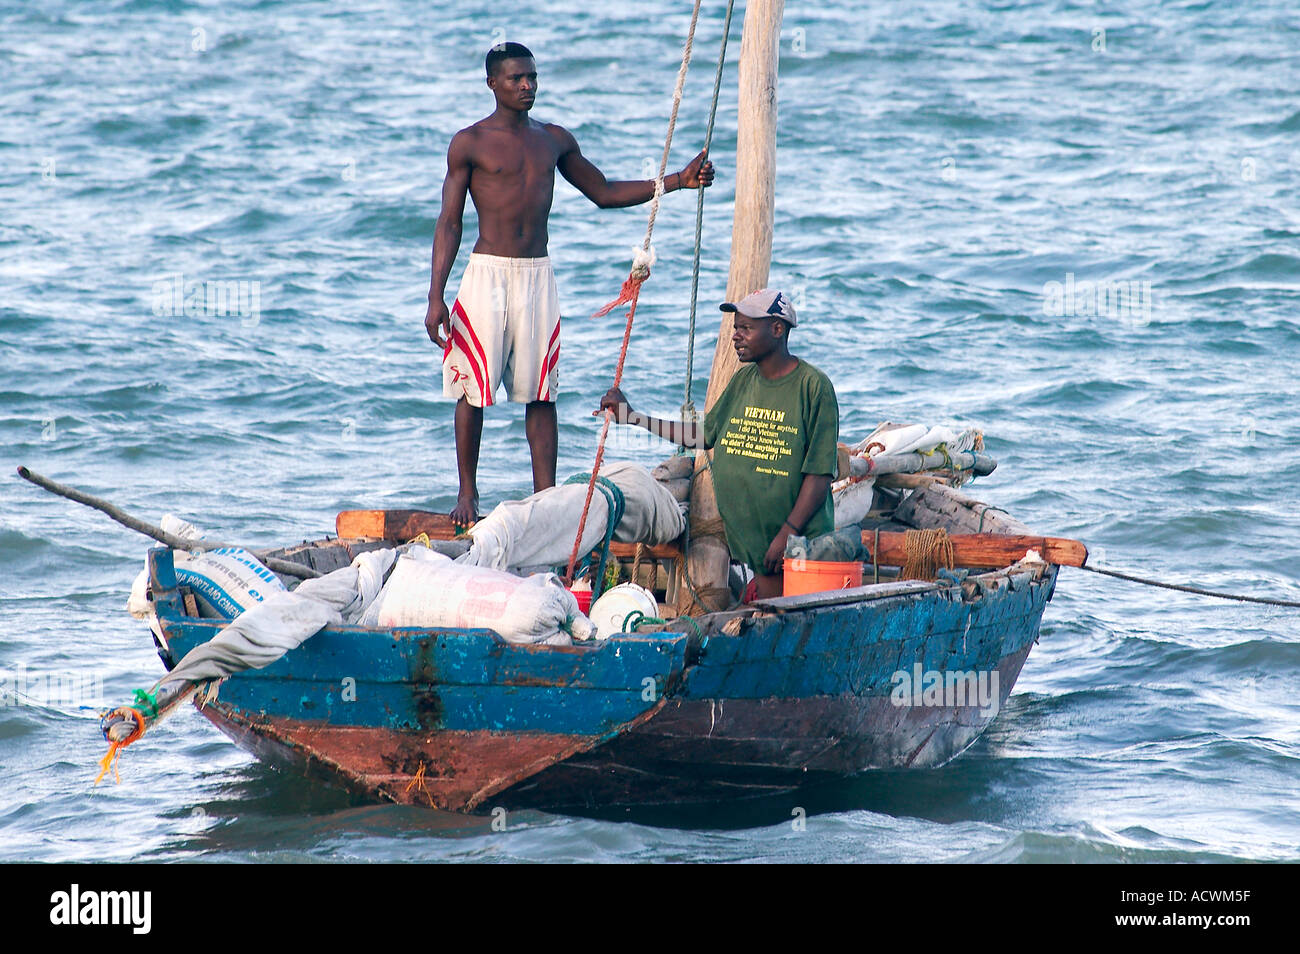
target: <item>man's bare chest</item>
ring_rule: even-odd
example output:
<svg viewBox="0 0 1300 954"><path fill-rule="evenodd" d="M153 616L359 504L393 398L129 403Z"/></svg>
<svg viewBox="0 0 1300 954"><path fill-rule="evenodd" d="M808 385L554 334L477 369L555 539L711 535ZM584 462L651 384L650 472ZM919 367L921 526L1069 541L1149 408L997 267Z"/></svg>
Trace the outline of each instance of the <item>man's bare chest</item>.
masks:
<svg viewBox="0 0 1300 954"><path fill-rule="evenodd" d="M505 185L519 183L535 183L552 181L560 154L551 137L544 132L522 136L509 136L501 135L485 137L474 157L474 171L482 184Z"/></svg>

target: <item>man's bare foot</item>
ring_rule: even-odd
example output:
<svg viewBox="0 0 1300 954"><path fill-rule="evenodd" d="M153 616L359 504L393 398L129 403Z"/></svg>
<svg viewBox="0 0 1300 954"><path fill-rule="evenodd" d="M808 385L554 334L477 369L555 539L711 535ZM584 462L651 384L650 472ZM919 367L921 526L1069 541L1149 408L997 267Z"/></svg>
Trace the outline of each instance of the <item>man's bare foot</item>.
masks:
<svg viewBox="0 0 1300 954"><path fill-rule="evenodd" d="M449 514L455 530L462 531L469 529L478 519L478 499L475 493L465 494L461 493L458 497L457 505Z"/></svg>

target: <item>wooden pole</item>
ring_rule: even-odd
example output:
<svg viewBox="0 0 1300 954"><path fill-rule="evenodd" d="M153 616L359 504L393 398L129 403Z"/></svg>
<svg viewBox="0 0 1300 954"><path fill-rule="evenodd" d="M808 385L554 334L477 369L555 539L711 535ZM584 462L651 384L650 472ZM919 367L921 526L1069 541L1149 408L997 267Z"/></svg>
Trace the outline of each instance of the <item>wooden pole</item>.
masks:
<svg viewBox="0 0 1300 954"><path fill-rule="evenodd" d="M125 527L150 537L174 549L193 552L236 547L240 545L205 539L201 541L183 539L131 515L105 500L38 474L23 466L18 466L17 471L20 477L52 493L100 511ZM267 556L264 551L248 550L273 571L303 579L319 577L319 572L307 566Z"/></svg>
<svg viewBox="0 0 1300 954"><path fill-rule="evenodd" d="M735 205L727 299L732 302L767 285L771 258L775 184L778 62L784 0L749 0L746 7L740 53ZM690 504L690 547L686 566L689 580L679 590L678 612L698 614L726 608L732 602L727 585L730 557L720 521L711 475L702 452L697 454L695 479ZM731 343L732 317L723 312L704 408L711 408L740 365Z"/></svg>
<svg viewBox="0 0 1300 954"><path fill-rule="evenodd" d="M744 21L738 74L739 87L735 200L730 264L726 298L733 302L767 285L769 277L774 217L778 70L780 34L785 0L749 0ZM730 313L723 313L706 400L706 409L711 407L740 366L731 342L733 320Z"/></svg>
<svg viewBox="0 0 1300 954"><path fill-rule="evenodd" d="M948 539L953 548L954 566L996 568L1010 566L1023 558L1030 549L1036 550L1046 563L1058 565L1080 567L1085 565L1088 555L1086 546L1082 542L1068 538L982 533L970 534L949 534ZM862 530L862 539L878 565L903 566L907 558L906 532Z"/></svg>

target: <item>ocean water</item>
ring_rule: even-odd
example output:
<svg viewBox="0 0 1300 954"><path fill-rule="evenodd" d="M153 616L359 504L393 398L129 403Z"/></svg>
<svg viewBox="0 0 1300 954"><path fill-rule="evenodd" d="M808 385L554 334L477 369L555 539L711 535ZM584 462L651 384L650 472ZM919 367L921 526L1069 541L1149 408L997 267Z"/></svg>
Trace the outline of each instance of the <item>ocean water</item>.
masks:
<svg viewBox="0 0 1300 954"><path fill-rule="evenodd" d="M422 328L430 248L450 135L492 108L481 74L485 48L506 37L536 51L541 85L534 116L566 125L609 178L643 178L659 153L690 7L685 2L424 5L381 0L358 4L0 1L0 441L10 476L0 487L0 668L32 689L50 676L96 689L115 706L162 672L146 631L122 609L147 545L143 538L11 476L20 463L154 519L172 511L223 537L267 546L324 536L339 508L451 508L455 491L451 404L440 396L439 357ZM836 381L845 439L864 435L881 420L979 423L1000 468L969 488L1042 532L1083 538L1104 566L1246 594L1298 599L1300 397L1299 17L1285 1L916 3L788 3L782 35L777 192L772 281L795 294L801 318L792 346ZM1065 570L1015 693L988 734L947 768L875 775L765 803L580 817L518 812L500 833L487 820L352 803L334 790L275 772L237 749L191 709L177 713L122 756L122 783L91 786L103 748L90 696L42 701L38 689L0 709L0 860L1198 861L1300 860L1300 617L1296 610L1202 599ZM587 317L618 291L647 210L599 211L562 180L557 184L550 243L563 301L559 476L589 469L598 429L590 411L612 380L622 321ZM692 194L667 196L655 232L659 263L641 298L624 387L641 409L672 414L683 398L694 201ZM735 168L735 43L713 151L719 181L707 194L694 396L702 404L726 274ZM480 483L485 505L529 492L522 408L503 404L486 415ZM723 4L707 1L670 167L684 165L702 139ZM174 307L173 283L237 283L226 308ZM611 457L655 461L672 450L638 434L615 433ZM476 234L471 210L453 287Z"/></svg>

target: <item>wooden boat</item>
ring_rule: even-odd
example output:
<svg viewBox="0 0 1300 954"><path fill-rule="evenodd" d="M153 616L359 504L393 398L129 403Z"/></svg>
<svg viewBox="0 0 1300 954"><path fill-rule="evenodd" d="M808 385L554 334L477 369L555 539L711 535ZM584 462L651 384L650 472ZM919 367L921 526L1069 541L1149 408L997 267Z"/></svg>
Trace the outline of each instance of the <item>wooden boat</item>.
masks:
<svg viewBox="0 0 1300 954"><path fill-rule="evenodd" d="M868 567L886 578L852 589L779 598L569 647L511 644L490 630L387 629L351 626L328 627L268 668L233 675L200 711L239 745L271 764L338 784L365 798L467 812L506 807L578 808L711 801L776 793L881 767L929 767L947 763L977 739L1007 698L1034 642L1057 575L1055 564L1023 562L932 583L895 580L889 567ZM877 531L937 528L1008 546L982 547L979 552L1014 552L1032 544L1049 555L1066 542L1033 537L1013 518L938 483L903 494L891 517L863 531L869 546ZM224 625L190 612L172 569L170 549L150 553L151 586L163 640L158 649L168 668ZM900 672L912 678L918 668L926 674L983 673L997 697L916 705L915 694L899 704ZM397 542L379 537L339 537L278 551L276 557L326 571L348 564L356 553ZM379 512L379 527L451 537L445 516ZM643 566L676 558L675 547L658 547L642 556ZM635 560L632 547L615 548L614 558Z"/></svg>
<svg viewBox="0 0 1300 954"><path fill-rule="evenodd" d="M321 777L367 798L464 812L514 806L556 809L714 801L777 793L882 767L941 766L976 740L1006 700L1034 642L1061 563L1083 562L1068 542L1036 537L1010 516L939 484L923 483L882 498L879 519L862 530L873 559L867 586L772 599L729 610L678 618L594 643L560 647L511 644L489 630L325 628L269 667L232 675L199 710L237 743L272 764ZM750 0L741 51L736 207L728 301L766 285L771 249L780 0ZM414 512L377 512L360 528L341 518L338 537L288 549L277 555L325 571L346 565L361 550L405 541L421 532L450 537L445 518ZM163 661L169 666L220 629L223 621L199 618L177 582L169 549L155 549L148 560ZM957 564L977 571L963 580L899 581L886 538L911 528L972 535L959 549ZM640 555L614 548L621 562L682 561L694 580L726 584L726 543L715 535L692 538L690 554L665 546ZM737 365L724 318L707 397L712 402ZM698 527L717 523L710 478L692 482L691 514ZM1021 561L1031 547L1048 562ZM981 686L993 695L970 702Z"/></svg>

